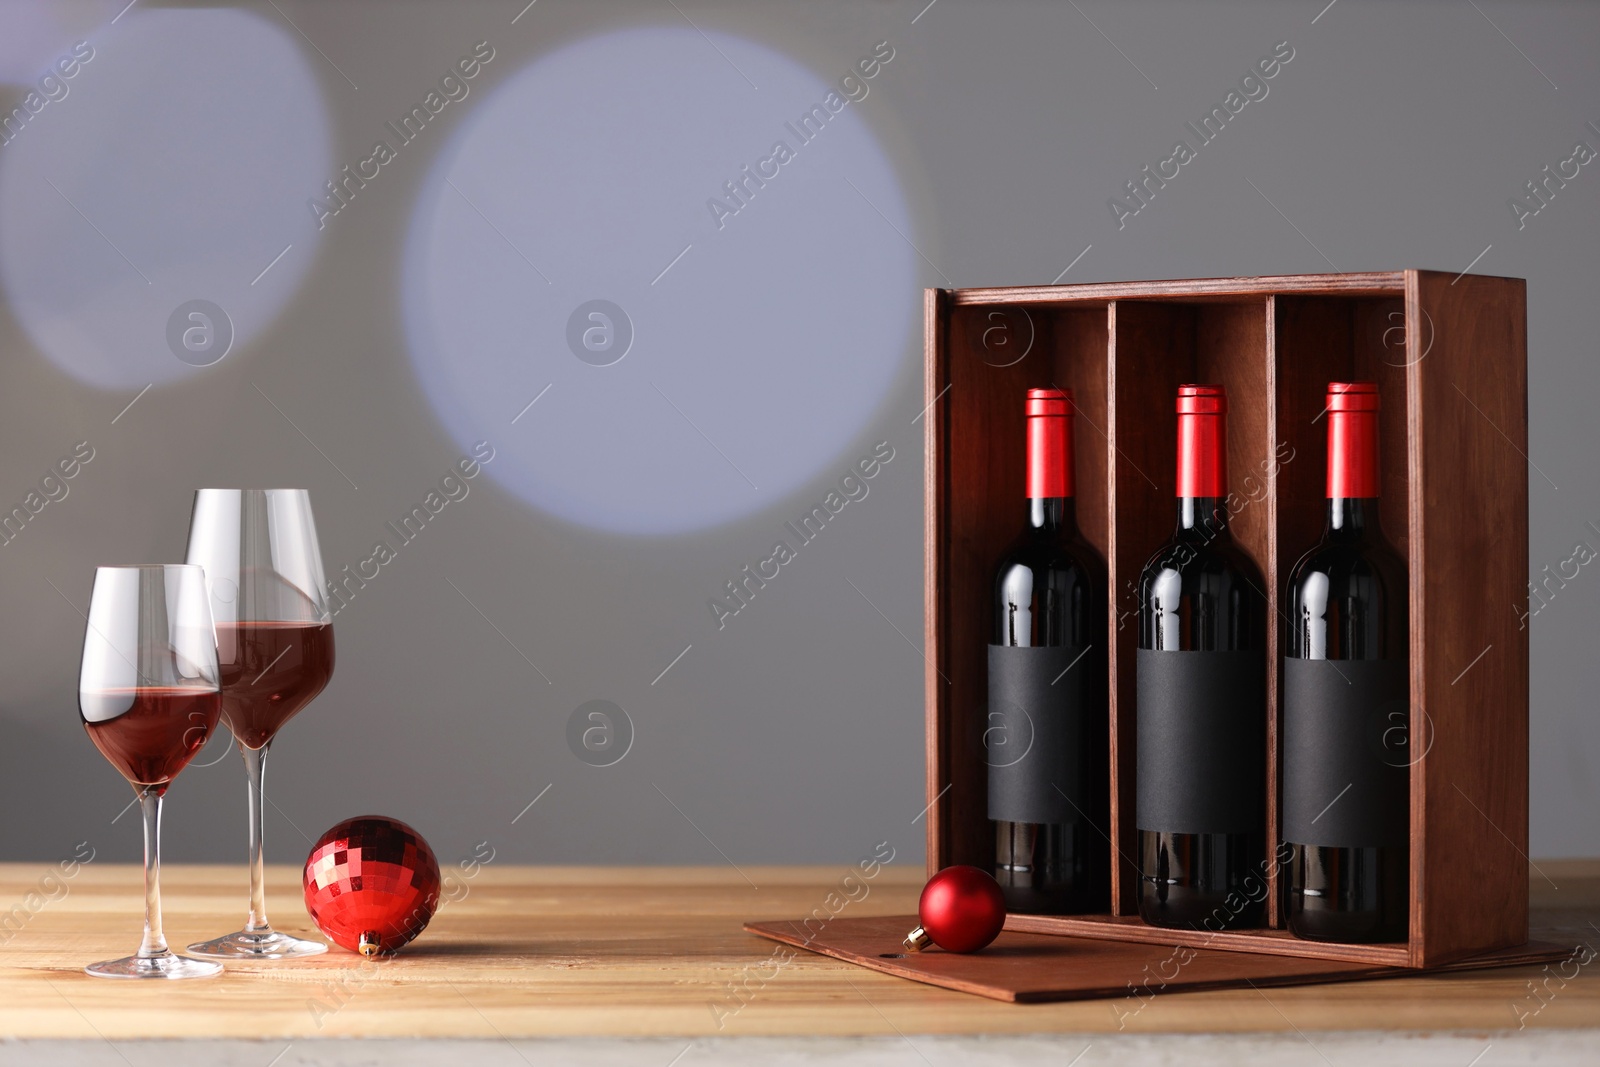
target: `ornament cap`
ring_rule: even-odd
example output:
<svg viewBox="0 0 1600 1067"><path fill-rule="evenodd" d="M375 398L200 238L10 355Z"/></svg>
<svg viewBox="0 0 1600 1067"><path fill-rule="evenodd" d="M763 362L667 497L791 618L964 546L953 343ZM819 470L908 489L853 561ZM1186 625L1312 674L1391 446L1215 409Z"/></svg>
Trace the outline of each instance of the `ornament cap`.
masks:
<svg viewBox="0 0 1600 1067"><path fill-rule="evenodd" d="M919 925L906 936L902 946L910 952L921 952L931 944L932 940L923 926Z"/></svg>
<svg viewBox="0 0 1600 1067"><path fill-rule="evenodd" d="M365 957L372 957L379 953L381 946L381 938L377 931L368 930L361 933L358 944L358 952Z"/></svg>

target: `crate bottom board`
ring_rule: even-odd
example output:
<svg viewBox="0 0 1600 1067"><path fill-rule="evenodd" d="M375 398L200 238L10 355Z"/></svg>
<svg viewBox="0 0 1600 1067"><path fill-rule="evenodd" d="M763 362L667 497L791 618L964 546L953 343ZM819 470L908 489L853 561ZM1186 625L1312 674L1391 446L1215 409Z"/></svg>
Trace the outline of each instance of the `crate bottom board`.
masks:
<svg viewBox="0 0 1600 1067"><path fill-rule="evenodd" d="M907 954L900 942L917 923L915 916L832 919L813 935L797 919L745 923L746 932L897 977L1016 1004L1111 998L1256 986L1280 986L1375 979L1548 962L1570 957L1573 948L1546 942L1534 942L1427 970L1350 961L1195 947L1186 956L1177 954L1173 944L1026 932L1007 927L993 945L975 954L961 955L936 950Z"/></svg>
<svg viewBox="0 0 1600 1067"><path fill-rule="evenodd" d="M1012 914L1007 917L1006 929L1018 932L1198 948L1204 949L1314 958L1380 966L1406 967L1410 965L1409 946L1404 942L1371 944L1318 942L1301 939L1287 931L1261 928L1218 932L1182 930L1152 926L1136 916L1089 915L1085 916L1053 916Z"/></svg>

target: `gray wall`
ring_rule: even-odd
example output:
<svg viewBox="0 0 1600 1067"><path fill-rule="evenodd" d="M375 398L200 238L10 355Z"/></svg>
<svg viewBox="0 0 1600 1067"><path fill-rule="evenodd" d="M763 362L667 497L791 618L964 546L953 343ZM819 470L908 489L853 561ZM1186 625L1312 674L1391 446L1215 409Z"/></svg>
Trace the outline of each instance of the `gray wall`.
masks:
<svg viewBox="0 0 1600 1067"><path fill-rule="evenodd" d="M11 508L80 440L95 456L1 551L0 858L46 860L87 838L104 858L136 857L128 789L82 736L73 693L92 566L182 556L190 491L200 485L297 485L311 489L329 572L357 563L480 437L497 458L337 616L338 668L330 688L282 734L269 763L269 859L298 862L321 829L373 810L412 821L448 861L486 838L508 862L846 862L887 839L908 862L922 856L921 596L920 287L1083 281L1425 267L1529 279L1531 572L1600 543L1600 478L1593 461L1599 167L1588 165L1521 226L1507 199L1600 135L1600 7L1574 4L1179 4L1037 3L954 0L786 5L562 3L278 3L235 23L168 21L148 4L34 2L0 0L0 103L23 106L28 82L84 39L96 53L0 152L0 503ZM1529 622L1532 628L1532 854L1599 854L1595 638L1600 579L1585 566ZM218 740L171 789L165 840L172 861L243 858L242 770ZM881 40L894 49L860 98L722 227L705 202ZM309 201L481 40L495 58L320 231ZM1284 40L1294 57L1177 178L1120 228L1107 202ZM867 488L720 630L709 604L880 441L894 450ZM164 325L183 299L210 299L227 309L240 337L219 363L195 370L169 352ZM610 368L580 363L565 340L571 311L603 296L630 314L635 346ZM591 699L625 708L635 736L619 763L592 767L568 745L568 720Z"/></svg>

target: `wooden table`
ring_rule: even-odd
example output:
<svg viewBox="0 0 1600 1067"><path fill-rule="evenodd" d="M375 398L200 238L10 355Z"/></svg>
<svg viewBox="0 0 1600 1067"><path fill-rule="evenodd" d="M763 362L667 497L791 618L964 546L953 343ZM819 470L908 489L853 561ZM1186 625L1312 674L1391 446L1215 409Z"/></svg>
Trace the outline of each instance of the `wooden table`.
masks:
<svg viewBox="0 0 1600 1067"><path fill-rule="evenodd" d="M51 865L0 864L0 1035L29 1038L416 1036L486 1038L574 1035L828 1035L1091 1032L1205 1032L1373 1030L1486 1031L1600 1026L1600 962L1564 982L1539 967L1308 987L1157 996L1136 1014L1105 1001L1019 1007L897 980L806 953L771 976L773 944L741 932L742 920L806 915L840 883L846 868L552 868L490 866L460 885L420 940L394 960L374 964L338 949L311 961L232 967L219 979L180 983L124 983L87 977L83 964L131 952L137 946L142 895L138 869L92 862L70 879L50 880ZM244 905L244 869L229 867L168 867L164 877L167 934L175 947L237 927ZM1535 937L1600 948L1600 862L1541 862L1532 881ZM922 881L921 868L887 867L844 915L912 913ZM273 868L268 897L280 928L315 935L301 906L297 869Z"/></svg>

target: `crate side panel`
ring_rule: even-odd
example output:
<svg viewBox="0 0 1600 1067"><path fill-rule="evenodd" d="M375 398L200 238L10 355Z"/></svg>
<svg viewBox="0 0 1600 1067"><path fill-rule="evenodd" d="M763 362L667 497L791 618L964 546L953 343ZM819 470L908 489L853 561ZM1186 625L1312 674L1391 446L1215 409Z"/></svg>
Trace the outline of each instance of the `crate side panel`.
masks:
<svg viewBox="0 0 1600 1067"><path fill-rule="evenodd" d="M937 792L948 779L949 749L946 733L950 713L948 688L944 682L943 662L947 628L945 603L948 595L946 510L948 501L949 423L947 408L938 403L950 386L948 359L951 295L947 290L929 289L925 291L924 388L924 622L925 786L928 808L925 814L926 864L930 875L944 865L951 850L949 841L950 813Z"/></svg>
<svg viewBox="0 0 1600 1067"><path fill-rule="evenodd" d="M1412 746L1423 751L1413 769L1412 962L1428 965L1523 942L1527 938L1528 636L1517 609L1526 590L1528 492L1525 291L1521 281L1417 271L1408 275L1409 414L1411 433Z"/></svg>

